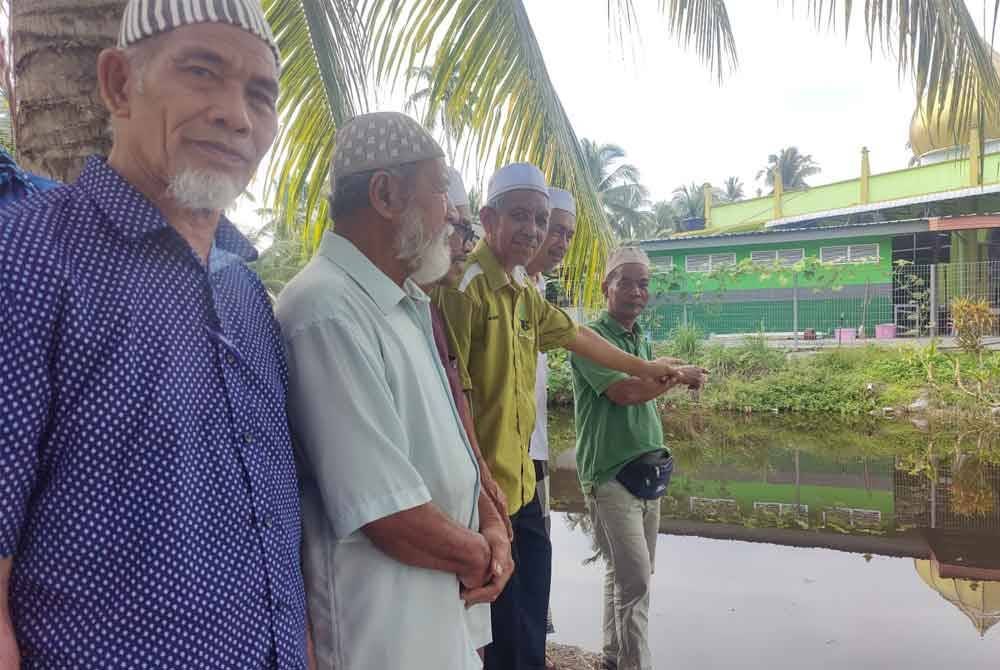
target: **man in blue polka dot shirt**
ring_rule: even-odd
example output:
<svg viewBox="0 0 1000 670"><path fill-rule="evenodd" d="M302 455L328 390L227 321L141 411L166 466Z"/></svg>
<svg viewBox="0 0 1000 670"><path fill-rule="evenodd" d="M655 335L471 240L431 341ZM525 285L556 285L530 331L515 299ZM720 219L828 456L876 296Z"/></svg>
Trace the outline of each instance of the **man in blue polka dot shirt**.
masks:
<svg viewBox="0 0 1000 670"><path fill-rule="evenodd" d="M278 330L263 286L246 265L257 253L222 213L245 188L275 137L278 55L257 0L130 0L125 11L118 48L103 51L98 60L99 91L111 114L114 142L108 158L91 158L76 183L21 200L0 213L0 668L68 668L301 669L307 667L305 600L300 565L300 511L285 407L286 369Z"/></svg>

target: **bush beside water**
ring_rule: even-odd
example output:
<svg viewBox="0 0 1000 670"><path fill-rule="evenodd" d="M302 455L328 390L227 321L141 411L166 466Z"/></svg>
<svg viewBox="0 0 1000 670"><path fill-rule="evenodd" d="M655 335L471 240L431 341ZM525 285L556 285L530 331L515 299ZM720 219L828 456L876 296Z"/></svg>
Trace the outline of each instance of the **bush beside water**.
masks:
<svg viewBox="0 0 1000 670"><path fill-rule="evenodd" d="M655 355L676 357L709 369L711 373L709 384L696 399L686 393L676 392L669 394L666 401L674 405L697 403L703 408L748 413L779 412L831 413L857 415L882 411L884 407L904 408L923 396L936 408L981 413L1000 403L1000 352L986 352L970 347L960 352L943 352L936 345L884 347L874 345L798 353L788 353L770 346L763 336L751 336L735 347L706 342L695 329L681 328L674 332L671 338L654 346ZM572 377L567 357L561 352L549 356L549 397L552 404L572 404Z"/></svg>

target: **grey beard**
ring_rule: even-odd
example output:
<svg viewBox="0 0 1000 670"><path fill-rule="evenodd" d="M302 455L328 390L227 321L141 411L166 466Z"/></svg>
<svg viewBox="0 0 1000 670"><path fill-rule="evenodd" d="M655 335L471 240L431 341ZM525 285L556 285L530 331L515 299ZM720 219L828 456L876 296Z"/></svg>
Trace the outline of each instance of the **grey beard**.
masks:
<svg viewBox="0 0 1000 670"><path fill-rule="evenodd" d="M221 211L231 206L242 192L243 188L226 176L212 171L188 169L180 172L171 178L168 193L181 208L194 211Z"/></svg>
<svg viewBox="0 0 1000 670"><path fill-rule="evenodd" d="M426 285L437 281L446 275L451 266L451 253L449 241L451 225L446 225L434 238L428 239L423 226L423 212L411 207L403 214L400 233L397 242L397 258L407 263L411 271L410 279L419 285Z"/></svg>

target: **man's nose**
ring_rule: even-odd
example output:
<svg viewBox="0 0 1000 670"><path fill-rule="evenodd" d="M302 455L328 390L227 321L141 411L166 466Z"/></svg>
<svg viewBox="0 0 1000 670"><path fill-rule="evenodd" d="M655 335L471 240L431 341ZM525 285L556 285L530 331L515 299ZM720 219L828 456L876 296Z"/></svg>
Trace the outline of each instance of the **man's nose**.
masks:
<svg viewBox="0 0 1000 670"><path fill-rule="evenodd" d="M213 124L240 135L248 135L252 129L252 122L245 97L241 94L235 94L231 91L220 92L213 107Z"/></svg>

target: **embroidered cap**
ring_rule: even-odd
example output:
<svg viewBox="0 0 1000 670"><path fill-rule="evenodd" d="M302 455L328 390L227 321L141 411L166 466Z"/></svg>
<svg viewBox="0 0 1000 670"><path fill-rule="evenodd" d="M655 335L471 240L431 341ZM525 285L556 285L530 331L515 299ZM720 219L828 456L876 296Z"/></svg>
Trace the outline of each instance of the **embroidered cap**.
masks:
<svg viewBox="0 0 1000 670"><path fill-rule="evenodd" d="M623 246L614 250L610 255L606 264L605 275L606 280L612 272L623 265L630 264L641 264L648 268L650 264L648 256L641 248L634 246Z"/></svg>
<svg viewBox="0 0 1000 670"><path fill-rule="evenodd" d="M378 112L356 116L338 129L330 172L330 192L336 193L335 181L343 177L381 169L386 169L420 161L443 158L445 154L437 142L416 120L404 114L395 112Z"/></svg>
<svg viewBox="0 0 1000 670"><path fill-rule="evenodd" d="M143 40L187 25L202 23L222 23L241 28L264 41L274 53L276 64L280 65L281 59L279 49L262 10L259 0L129 0L123 14L118 42L118 48L125 48Z"/></svg>
<svg viewBox="0 0 1000 670"><path fill-rule="evenodd" d="M567 212L574 216L576 215L575 202L571 193L566 190L554 187L549 187L548 192L551 209L559 209Z"/></svg>

